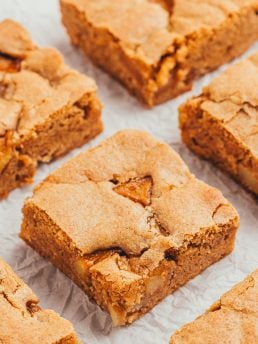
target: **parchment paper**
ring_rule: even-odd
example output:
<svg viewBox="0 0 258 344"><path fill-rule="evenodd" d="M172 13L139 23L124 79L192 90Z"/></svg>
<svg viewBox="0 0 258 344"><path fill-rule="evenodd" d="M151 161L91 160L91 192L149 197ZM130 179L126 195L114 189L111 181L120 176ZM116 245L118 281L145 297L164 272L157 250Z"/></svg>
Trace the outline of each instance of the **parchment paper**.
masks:
<svg viewBox="0 0 258 344"><path fill-rule="evenodd" d="M72 152L62 159L48 165L42 165L39 169L33 185L13 191L7 200L0 202L0 254L12 267L20 277L24 279L40 298L42 307L54 309L72 322L84 344L118 344L167 343L172 333L182 325L194 319L206 309L222 294L258 267L258 203L232 180L207 162L201 160L190 152L181 142L178 127L178 106L193 94L197 95L203 86L208 84L218 72L208 75L195 84L193 91L152 110L145 109L116 82L85 59L81 52L72 47L60 21L58 2L53 0L0 0L0 20L8 17L19 21L29 29L35 42L43 46L54 46L64 54L67 63L78 70L91 76L96 80L99 87L99 96L105 107L103 113L105 132L89 144ZM237 237L235 250L232 254L208 269L185 286L167 298L141 319L130 326L123 328L112 329L109 316L88 300L87 296L65 276L31 249L26 246L18 236L21 222L21 210L24 199L30 195L34 186L65 161L117 131L125 128L138 128L147 130L157 137L166 141L178 151L197 177L222 190L225 196L235 205L241 216L241 225ZM242 57L258 50L258 43Z"/></svg>

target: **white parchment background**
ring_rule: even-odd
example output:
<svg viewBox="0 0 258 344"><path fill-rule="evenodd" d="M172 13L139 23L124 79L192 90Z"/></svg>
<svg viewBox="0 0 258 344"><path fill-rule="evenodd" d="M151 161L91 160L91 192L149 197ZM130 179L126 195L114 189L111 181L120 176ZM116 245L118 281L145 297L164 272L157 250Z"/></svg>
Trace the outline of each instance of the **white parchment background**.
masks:
<svg viewBox="0 0 258 344"><path fill-rule="evenodd" d="M43 46L54 46L64 54L66 62L73 67L93 77L99 86L99 96L105 107L103 113L105 132L88 145L74 151L59 161L40 167L33 185L13 192L7 200L0 202L0 254L29 285L41 299L41 305L46 308L52 308L66 318L72 321L82 341L89 344L117 344L168 343L169 337L177 328L190 321L200 314L223 293L258 267L258 205L254 199L229 178L208 163L201 160L188 151L181 142L178 128L177 107L190 95L199 93L202 86L207 84L218 72L207 76L195 84L193 91L152 110L146 110L117 83L86 60L80 52L70 45L69 40L61 24L57 0L0 0L0 19L11 18L18 20L28 28L35 42ZM197 177L222 190L225 196L235 205L241 216L241 226L237 237L235 250L232 254L213 266L162 302L141 319L128 327L112 329L109 317L87 298L82 291L60 272L23 243L18 237L21 221L21 209L25 198L31 194L33 187L53 170L68 159L119 130L125 128L138 128L147 130L157 137L164 140L180 153ZM257 43L247 54L258 51Z"/></svg>

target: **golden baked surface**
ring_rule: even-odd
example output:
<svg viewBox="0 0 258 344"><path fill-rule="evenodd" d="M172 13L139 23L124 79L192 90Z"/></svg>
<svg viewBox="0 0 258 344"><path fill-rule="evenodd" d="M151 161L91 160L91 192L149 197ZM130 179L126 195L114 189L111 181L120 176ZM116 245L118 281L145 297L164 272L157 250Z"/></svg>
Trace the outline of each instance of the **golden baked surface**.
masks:
<svg viewBox="0 0 258 344"><path fill-rule="evenodd" d="M48 162L87 142L102 131L101 112L101 105L97 99L95 82L89 78L68 67L57 50L50 48L40 48L34 45L27 31L19 24L11 20L5 20L0 23L0 199L8 195L11 190L21 185L31 182L38 162Z"/></svg>
<svg viewBox="0 0 258 344"><path fill-rule="evenodd" d="M236 137L236 139L244 143L254 156L258 159L258 96L257 92L258 86L258 53L249 58L238 63L229 68L228 70L211 82L211 84L204 89L204 95L205 99L201 106L202 109L221 121L226 129Z"/></svg>
<svg viewBox="0 0 258 344"><path fill-rule="evenodd" d="M4 135L7 130L15 131L15 135L21 136L26 134L31 130L49 117L54 113L66 106L71 105L78 100L86 93L90 93L96 91L96 87L93 80L79 73L65 65L63 58L58 51L52 48L39 48L34 45L27 31L19 24L10 20L5 20L0 23L0 137ZM11 64L8 69L7 64Z"/></svg>
<svg viewBox="0 0 258 344"><path fill-rule="evenodd" d="M254 194L258 195L258 97L256 92L258 85L258 53L230 67L218 77L213 80L210 85L204 88L202 94L189 100L180 107L180 113L179 120L182 133L182 137L187 146L199 155L212 161L235 178L239 182Z"/></svg>
<svg viewBox="0 0 258 344"><path fill-rule="evenodd" d="M185 0L175 1L172 18L164 8L158 5L159 1L143 0L100 0L96 1L86 0L62 0L63 3L72 4L81 10L92 24L96 27L107 29L120 43L127 52L136 56L140 59L149 64L153 64L157 63L165 52L170 49L174 39L179 38L183 39L186 34L190 34L199 30L216 26L223 22L228 15L230 13L239 11L242 7L257 3L257 0L192 0L194 1Z"/></svg>
<svg viewBox="0 0 258 344"><path fill-rule="evenodd" d="M76 337L71 323L57 315L54 311L48 310L43 310L38 306L39 300L27 285L17 277L10 267L1 258L0 261L0 342L3 344L14 344L18 343L23 344L36 344L40 343L44 344L65 343L77 343Z"/></svg>
<svg viewBox="0 0 258 344"><path fill-rule="evenodd" d="M221 298L218 302L213 305L205 314L198 318L193 322L186 325L176 332L172 337L170 343L173 344L195 344L198 337L198 344L217 344L219 339L219 343L224 344L231 343L254 344L258 342L258 334L257 330L258 322L258 270L256 270L242 282L238 284L225 294Z"/></svg>
<svg viewBox="0 0 258 344"><path fill-rule="evenodd" d="M144 132L130 130L123 131L108 139L98 146L83 153L66 164L51 175L41 184L37 187L32 198L28 201L45 211L51 218L68 236L80 250L82 254L89 254L95 251L120 247L127 255L137 255L156 246L160 242L166 242L169 247L180 247L189 238L205 228L211 228L228 223L237 217L236 212L219 191L205 184L194 177L180 158L169 146L156 140ZM145 189L142 203L132 198L132 191L125 189L121 191L124 185L132 182L136 183L145 178L149 178L149 191ZM146 191L150 200L146 202Z"/></svg>
<svg viewBox="0 0 258 344"><path fill-rule="evenodd" d="M170 0L100 0L96 1L86 0L60 0L61 4L62 19L73 44L80 47L93 62L111 74L128 88L130 92L146 104L152 106L169 100L190 89L194 80L240 55L253 43L258 39L258 20L257 16L258 6L257 0L185 0L175 1L173 7Z"/></svg>
<svg viewBox="0 0 258 344"><path fill-rule="evenodd" d="M109 312L115 326L131 323L147 312L163 299L212 264L231 252L234 246L235 235L239 224L238 213L219 191L196 179L178 155L167 144L158 141L146 132L134 130L124 130L107 139L97 146L79 155L58 169L37 186L32 197L26 200L23 210L23 220L21 236L27 243L43 256L48 258L77 284L104 309Z"/></svg>

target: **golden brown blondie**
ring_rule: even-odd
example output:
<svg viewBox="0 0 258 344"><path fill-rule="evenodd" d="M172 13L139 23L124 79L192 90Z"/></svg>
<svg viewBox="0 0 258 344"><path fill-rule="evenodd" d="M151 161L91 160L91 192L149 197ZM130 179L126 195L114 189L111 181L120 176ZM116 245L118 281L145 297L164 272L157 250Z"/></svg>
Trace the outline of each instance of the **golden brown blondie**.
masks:
<svg viewBox="0 0 258 344"><path fill-rule="evenodd" d="M174 334L171 338L170 344L201 344L234 344L238 343L245 344L258 344L258 270L257 270L251 274L242 282L238 284L225 294L204 314L191 323L184 326Z"/></svg>
<svg viewBox="0 0 258 344"><path fill-rule="evenodd" d="M0 257L0 344L7 344L74 344L78 343L72 324L68 321L62 318L52 310L44 310L39 307L39 300L29 287L23 281L19 279L9 266Z"/></svg>
<svg viewBox="0 0 258 344"><path fill-rule="evenodd" d="M258 0L176 0L171 14L171 1L167 0L61 0L62 20L71 38L73 44L80 47L93 62L108 72L122 83L143 102L150 106L161 103L191 89L193 81L202 75L218 67L243 53L250 45L258 39Z"/></svg>
<svg viewBox="0 0 258 344"><path fill-rule="evenodd" d="M34 45L27 31L16 22L10 20L0 21L0 198L5 197L11 190L32 180L38 162L48 162L85 143L102 131L101 112L101 106L96 96L96 86L93 80L66 66L61 55L55 49L47 48L39 48Z"/></svg>
<svg viewBox="0 0 258 344"><path fill-rule="evenodd" d="M182 132L182 139L190 149L199 155L215 163L230 174L245 187L258 196L258 98L257 94L258 84L258 54L256 54L240 62L231 67L219 77L212 81L210 85L204 88L203 93L199 96L189 100L185 104L180 107L180 125Z"/></svg>
<svg viewBox="0 0 258 344"><path fill-rule="evenodd" d="M123 325L134 321L154 307L162 299L197 275L203 270L232 251L239 220L237 212L219 191L196 179L190 172L178 155L166 144L158 141L144 131L126 130L116 134L94 148L83 153L58 169L36 188L32 197L26 200L23 210L23 220L21 236L28 244L58 267L76 283L105 310L109 312L115 325Z"/></svg>

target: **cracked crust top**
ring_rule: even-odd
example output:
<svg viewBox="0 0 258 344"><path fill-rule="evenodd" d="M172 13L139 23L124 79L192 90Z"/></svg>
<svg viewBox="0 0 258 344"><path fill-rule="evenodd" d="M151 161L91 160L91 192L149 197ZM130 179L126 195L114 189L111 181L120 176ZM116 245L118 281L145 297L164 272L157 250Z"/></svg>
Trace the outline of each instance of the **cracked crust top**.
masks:
<svg viewBox="0 0 258 344"><path fill-rule="evenodd" d="M251 344L257 343L258 339L257 327L258 321L258 270L256 270L242 282L235 286L228 292L222 296L220 300L216 303L202 316L193 322L184 326L181 330L177 331L171 338L171 344L194 344L197 337L200 344L216 344L218 339L217 334L219 333L220 344L233 343Z"/></svg>
<svg viewBox="0 0 258 344"><path fill-rule="evenodd" d="M0 258L0 318L5 321L0 321L0 342L4 344L6 343L10 344L14 343L29 344L44 343L48 344L52 343L56 343L60 340L67 337L74 337L74 333L72 325L66 320L61 318L54 312L50 310L42 310L38 305L39 300L27 285L17 277L10 267Z"/></svg>
<svg viewBox="0 0 258 344"><path fill-rule="evenodd" d="M62 57L57 50L50 48L39 48L34 45L27 31L19 24L11 20L5 20L0 23L0 137L5 135L8 130L15 131L15 136L23 136L51 115L66 106L72 105L84 95L96 91L96 86L93 80L80 74L74 70L65 65Z"/></svg>
<svg viewBox="0 0 258 344"><path fill-rule="evenodd" d="M258 53L249 58L236 64L230 68L220 76L214 80L212 82L209 86L204 89L203 100L201 107L202 109L221 121L227 130L233 134L238 140L244 143L256 158L258 158L258 96L257 92L258 86Z"/></svg>
<svg viewBox="0 0 258 344"><path fill-rule="evenodd" d="M96 147L81 154L58 169L36 188L33 197L26 201L27 205L35 206L43 210L58 227L62 229L82 254L89 254L99 250L115 248L120 248L128 255L139 255L149 249L158 247L179 247L199 233L211 230L218 231L223 225L238 224L238 216L235 210L219 191L196 179L189 171L187 167L176 153L166 144L158 141L145 132L133 130L124 130L109 138Z"/></svg>
<svg viewBox="0 0 258 344"><path fill-rule="evenodd" d="M238 11L245 6L257 4L257 0L185 0L175 1L172 13L172 16L168 7L170 0L122 0L100 0L96 1L86 0L60 0L65 4L70 4L74 6L85 15L87 19L94 27L107 30L122 47L128 55L142 61L148 65L154 65L158 63L162 57L168 53L172 53L175 48L172 45L175 40L181 42L188 35L219 26L230 14Z"/></svg>

